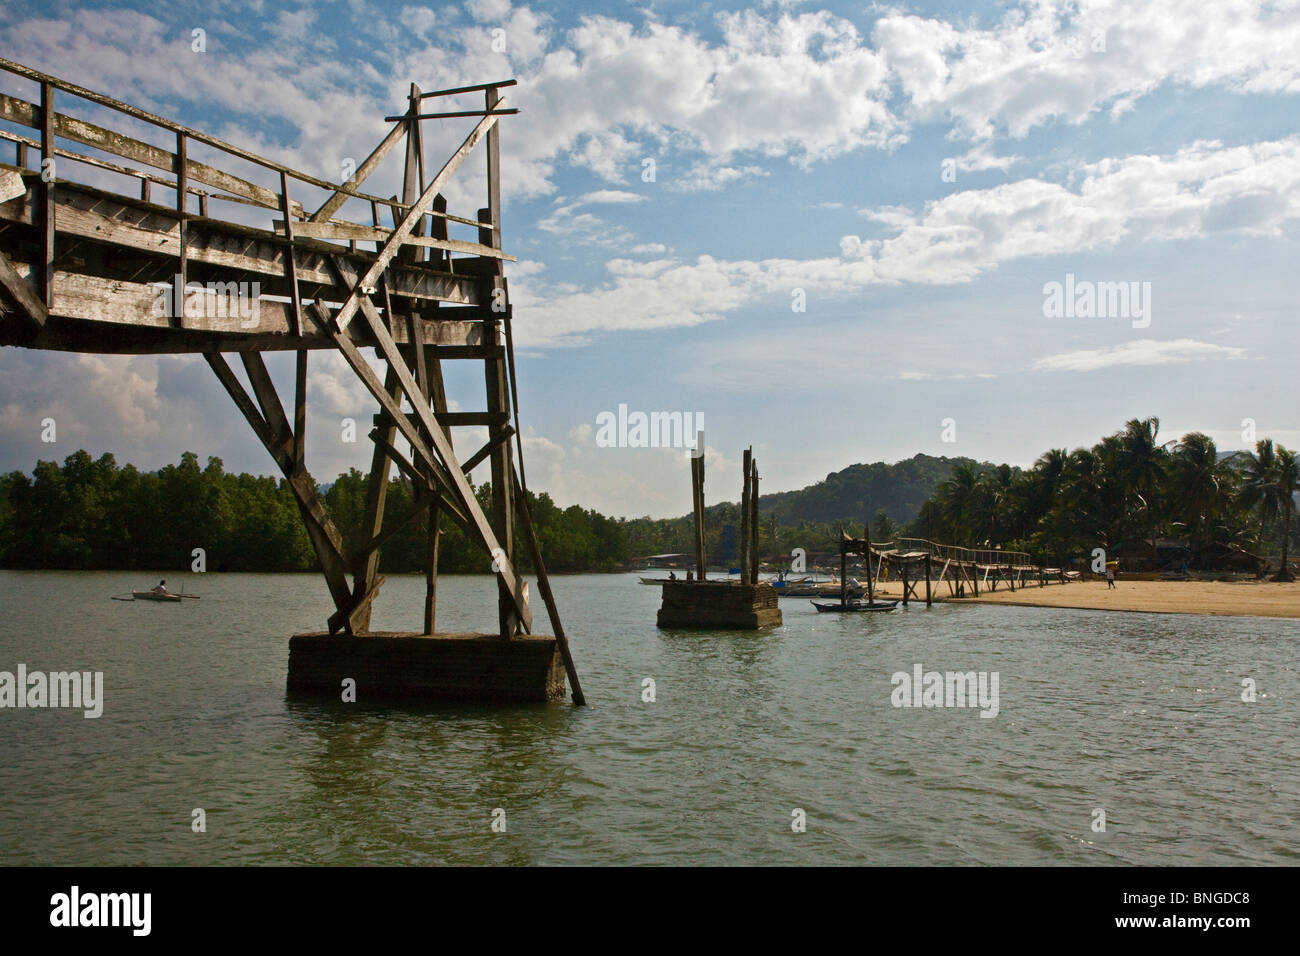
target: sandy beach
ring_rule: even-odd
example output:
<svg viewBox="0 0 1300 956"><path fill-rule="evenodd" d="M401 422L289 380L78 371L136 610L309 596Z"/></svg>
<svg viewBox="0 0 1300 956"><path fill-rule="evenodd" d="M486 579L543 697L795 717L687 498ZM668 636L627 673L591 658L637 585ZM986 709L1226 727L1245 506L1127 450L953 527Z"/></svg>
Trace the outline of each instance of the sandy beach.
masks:
<svg viewBox="0 0 1300 956"><path fill-rule="evenodd" d="M1115 590L1108 590L1104 581L1028 586L1011 592L1001 584L996 592L982 592L979 598L950 598L947 584L935 585L934 598L962 603L991 603L1136 612L1300 618L1300 582L1284 583L1250 581L1234 582L1118 581ZM903 587L897 580L878 585L875 593L891 598L901 597ZM924 582L916 591L924 602Z"/></svg>

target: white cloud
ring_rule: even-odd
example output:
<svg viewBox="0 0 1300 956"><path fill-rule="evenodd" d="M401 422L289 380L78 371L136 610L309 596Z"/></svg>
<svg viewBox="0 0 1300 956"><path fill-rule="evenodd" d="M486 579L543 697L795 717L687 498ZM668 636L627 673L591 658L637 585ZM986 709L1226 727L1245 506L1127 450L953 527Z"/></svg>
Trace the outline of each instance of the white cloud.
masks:
<svg viewBox="0 0 1300 956"><path fill-rule="evenodd" d="M499 22L506 18L511 9L510 0L467 0L465 7L472 17L479 22Z"/></svg>
<svg viewBox="0 0 1300 956"><path fill-rule="evenodd" d="M897 12L880 19L872 37L906 100L905 117L917 121L951 120L969 134L984 139L1002 130L1017 138L1054 119L1078 124L1108 106L1113 113L1128 110L1136 100L1169 81L1198 88L1212 84L1243 92L1295 92L1300 90L1300 9L1294 0L1205 4L1191 0L1167 0L1134 4L1113 0L1082 0L1078 3L1035 0L1012 6L998 25L985 30Z"/></svg>
<svg viewBox="0 0 1300 956"><path fill-rule="evenodd" d="M427 38L437 21L437 17L434 11L428 7L418 6L407 6L402 8L400 19L402 25L420 38Z"/></svg>
<svg viewBox="0 0 1300 956"><path fill-rule="evenodd" d="M1084 372L1119 366L1151 366L1185 362L1213 357L1222 358L1239 358L1245 354L1245 350L1237 347L1220 346L1190 339L1160 340L1144 339L1107 348L1074 351L1040 358L1033 363L1032 368L1041 371Z"/></svg>
<svg viewBox="0 0 1300 956"><path fill-rule="evenodd" d="M1277 235L1285 224L1300 219L1300 135L1282 140L1227 148L1218 143L1196 143L1169 156L1129 156L1080 165L1069 172L1066 184L1027 179L980 190L965 190L925 204L920 210L893 206L864 212L896 233L886 239L841 238L838 256L808 259L725 260L703 255L692 261L659 260L645 264L617 258L607 264L610 281L598 288L563 292L530 283L515 287L520 339L531 344L565 344L566 338L611 329L631 330L685 326L716 320L758 298L804 288L809 296L842 296L879 283L951 284L969 282L1011 260L1088 252L1126 241L1192 239L1224 231Z"/></svg>

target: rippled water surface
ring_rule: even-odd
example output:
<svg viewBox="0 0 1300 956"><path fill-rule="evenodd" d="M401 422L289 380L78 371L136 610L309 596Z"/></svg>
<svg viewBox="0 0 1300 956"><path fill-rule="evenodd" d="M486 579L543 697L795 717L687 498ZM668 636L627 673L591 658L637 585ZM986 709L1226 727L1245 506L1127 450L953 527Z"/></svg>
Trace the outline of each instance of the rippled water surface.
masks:
<svg viewBox="0 0 1300 956"><path fill-rule="evenodd" d="M660 592L623 575L557 577L554 586L590 706L378 708L285 700L288 635L320 628L329 599L318 575L190 575L185 586L203 598L178 605L112 602L110 595L155 583L147 574L1 572L0 669L103 671L105 713L92 721L77 711L0 709L0 863L107 864L697 863L718 864L1293 864L1300 860L1299 622L984 606L922 606L887 615L817 615L805 600L783 600L784 627L764 632L661 632L653 624ZM891 706L891 673L924 670L998 672L1000 713L984 720L977 709L904 709ZM441 629L492 630L496 593L488 578L443 577L439 588ZM374 628L410 629L422 614L422 578L393 576L376 607ZM191 810L206 810L207 833L191 832ZM493 809L505 809L506 834L491 831ZM1244 704L1241 681L1256 681L1258 700ZM791 832L794 809L806 811L807 831ZM642 702L643 679L655 680L656 702ZM1093 832L1095 809L1106 812L1106 832Z"/></svg>

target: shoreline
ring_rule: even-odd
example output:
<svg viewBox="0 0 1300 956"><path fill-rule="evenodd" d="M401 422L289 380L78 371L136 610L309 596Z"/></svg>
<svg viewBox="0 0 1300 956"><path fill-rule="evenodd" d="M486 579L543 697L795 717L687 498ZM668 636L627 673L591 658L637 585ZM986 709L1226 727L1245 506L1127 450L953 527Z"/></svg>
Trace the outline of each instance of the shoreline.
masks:
<svg viewBox="0 0 1300 956"><path fill-rule="evenodd" d="M1000 585L997 591L959 598L949 595L947 584L934 584L934 601L961 604L997 604L1013 606L1046 607L1123 612L1300 619L1300 582L1243 581L1239 582L1157 581L1121 581L1114 590L1108 590L1104 581L1071 582L1067 584L1029 585L1012 592ZM892 599L902 597L901 581L889 581L877 585L876 594ZM916 591L924 604L924 581Z"/></svg>

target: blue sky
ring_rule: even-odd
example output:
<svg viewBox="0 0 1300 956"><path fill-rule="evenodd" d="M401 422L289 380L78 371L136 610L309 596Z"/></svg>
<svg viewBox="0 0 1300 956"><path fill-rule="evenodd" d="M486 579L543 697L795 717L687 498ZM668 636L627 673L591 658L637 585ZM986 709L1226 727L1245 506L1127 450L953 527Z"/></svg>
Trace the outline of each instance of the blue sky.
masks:
<svg viewBox="0 0 1300 956"><path fill-rule="evenodd" d="M412 80L426 89L518 77L509 100L523 112L503 120L504 246L520 260L510 266L530 486L619 516L684 514L689 508L688 469L679 450L597 447L596 416L619 406L705 415L711 500L738 497L740 450L753 444L767 492L801 487L856 461L897 460L921 451L1029 465L1044 448L1088 445L1134 416L1159 416L1165 439L1201 429L1227 448L1243 447L1242 420L1293 448L1300 444L1296 381L1300 174L1300 4L1233 2L922 4L517 4L496 0L444 5L276 2L221 5L1 4L4 56L139 105L334 181L379 141ZM193 358L48 355L0 350L0 467L29 469L37 457L60 459L80 446L154 468L191 449L235 469L271 472L271 465L203 364ZM340 418L368 419L374 408L339 360L313 357L308 465L320 480L369 461L367 446L340 442ZM1044 285L1077 281L1151 283L1149 325L1121 317L1046 318ZM480 375L456 369L448 384L461 409L482 408ZM451 211L473 216L479 161L448 192ZM428 132L435 166L467 130L449 120ZM57 445L41 444L39 421L50 414L60 423ZM374 192L396 191L397 166L376 173ZM193 53L192 30L205 30L206 53ZM277 358L272 369L287 386L288 364Z"/></svg>

